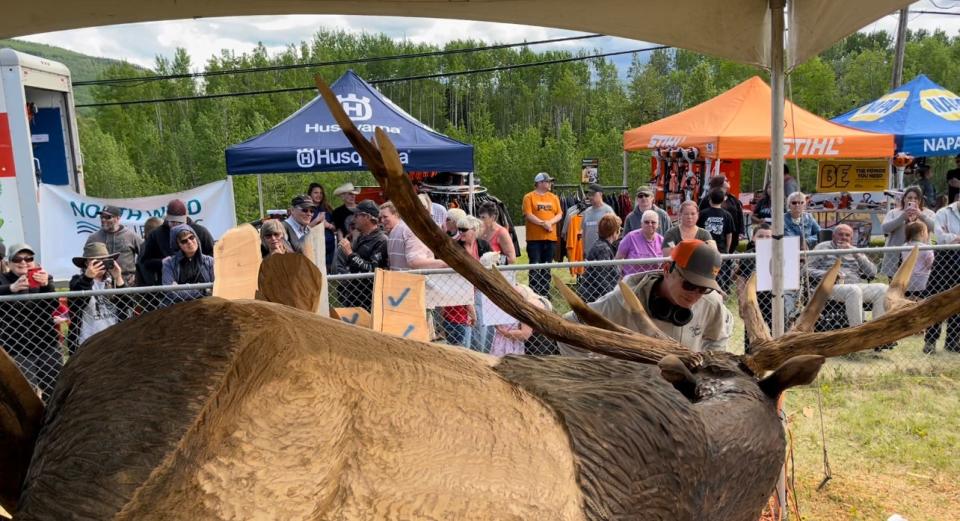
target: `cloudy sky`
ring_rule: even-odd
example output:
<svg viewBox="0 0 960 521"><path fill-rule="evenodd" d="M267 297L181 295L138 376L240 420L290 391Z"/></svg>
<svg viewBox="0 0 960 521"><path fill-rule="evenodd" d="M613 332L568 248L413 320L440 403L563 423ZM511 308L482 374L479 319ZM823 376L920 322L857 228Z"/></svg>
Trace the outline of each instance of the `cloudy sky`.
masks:
<svg viewBox="0 0 960 521"><path fill-rule="evenodd" d="M447 41L467 38L489 42L507 43L548 39L581 34L566 30L496 23L410 18L321 15L280 16L215 18L120 25L31 35L22 39L59 46L90 55L124 60L151 68L157 55L171 56L177 47L187 48L196 68L200 69L207 59L226 48L238 53L249 52L259 41L272 51L280 51L288 44L308 40L321 27L357 32L384 33L393 38L441 45ZM606 37L545 45L538 48L586 49L607 52L640 48L649 44L619 38ZM960 16L912 14L909 23L911 29L942 29L955 36L960 30ZM914 3L912 10L952 11L960 14L960 0L924 0ZM864 28L865 31L882 30L895 32L897 16L887 16ZM617 60L619 65L630 62L628 56Z"/></svg>

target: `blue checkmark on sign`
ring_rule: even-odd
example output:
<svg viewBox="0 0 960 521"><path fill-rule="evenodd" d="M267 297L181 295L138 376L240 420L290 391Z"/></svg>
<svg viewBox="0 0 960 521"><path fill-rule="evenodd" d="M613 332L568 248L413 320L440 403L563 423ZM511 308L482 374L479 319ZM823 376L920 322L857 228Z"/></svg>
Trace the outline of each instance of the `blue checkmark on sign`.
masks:
<svg viewBox="0 0 960 521"><path fill-rule="evenodd" d="M414 325L408 325L408 326L402 335L403 338L405 338L415 330L415 329Z"/></svg>
<svg viewBox="0 0 960 521"><path fill-rule="evenodd" d="M350 317L341 317L342 320L350 324L356 324L359 318L359 313L355 313Z"/></svg>
<svg viewBox="0 0 960 521"><path fill-rule="evenodd" d="M388 301L391 307L398 307L405 299L410 292L410 288L405 288L400 294L397 298L388 296Z"/></svg>

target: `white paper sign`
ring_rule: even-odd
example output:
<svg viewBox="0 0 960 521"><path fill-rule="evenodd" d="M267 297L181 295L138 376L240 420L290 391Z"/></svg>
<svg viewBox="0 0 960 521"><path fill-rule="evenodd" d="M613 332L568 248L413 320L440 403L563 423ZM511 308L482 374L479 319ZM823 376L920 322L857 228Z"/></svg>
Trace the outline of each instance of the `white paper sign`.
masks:
<svg viewBox="0 0 960 521"><path fill-rule="evenodd" d="M441 307L474 304L474 287L465 279L454 272L453 274L431 274L426 277L426 309Z"/></svg>
<svg viewBox="0 0 960 521"><path fill-rule="evenodd" d="M800 255L800 237L783 237L783 290L798 290L800 281L799 263ZM761 239L756 242L756 257L757 291L771 291L773 287L772 265L773 259L772 251L773 239Z"/></svg>
<svg viewBox="0 0 960 521"><path fill-rule="evenodd" d="M70 260L82 254L83 248L89 234L100 229L99 213L105 205L113 205L122 209L121 224L141 234L146 219L155 216L163 218L168 201L180 198L186 205L188 216L208 229L216 240L236 225L236 218L232 184L229 180L207 184L191 190L177 193L130 199L106 199L83 196L63 186L41 184L39 199L41 234L40 254L43 267L57 280L67 280L79 271Z"/></svg>

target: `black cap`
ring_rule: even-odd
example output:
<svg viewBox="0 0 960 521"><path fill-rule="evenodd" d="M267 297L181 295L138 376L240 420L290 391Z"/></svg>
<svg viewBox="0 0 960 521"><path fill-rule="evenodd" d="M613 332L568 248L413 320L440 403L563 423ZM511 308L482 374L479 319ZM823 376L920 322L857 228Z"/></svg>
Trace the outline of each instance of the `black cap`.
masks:
<svg viewBox="0 0 960 521"><path fill-rule="evenodd" d="M603 187L596 183L592 183L587 186L586 192L588 195L596 192L603 193Z"/></svg>
<svg viewBox="0 0 960 521"><path fill-rule="evenodd" d="M373 201L369 200L363 200L358 203L355 211L359 213L363 213L369 215L374 218L379 218L379 207Z"/></svg>
<svg viewBox="0 0 960 521"><path fill-rule="evenodd" d="M291 203L291 207L308 207L312 208L316 206L312 199L307 195L297 195L292 199Z"/></svg>

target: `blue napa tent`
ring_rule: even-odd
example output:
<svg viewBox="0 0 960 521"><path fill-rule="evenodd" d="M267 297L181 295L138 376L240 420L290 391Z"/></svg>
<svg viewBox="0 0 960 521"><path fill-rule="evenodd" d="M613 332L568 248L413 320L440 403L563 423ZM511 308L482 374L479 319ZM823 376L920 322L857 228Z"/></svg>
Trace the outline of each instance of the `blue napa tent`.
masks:
<svg viewBox="0 0 960 521"><path fill-rule="evenodd" d="M896 150L915 156L940 156L960 153L960 97L937 84L922 74L876 100L832 120L836 123L868 131L895 134Z"/></svg>
<svg viewBox="0 0 960 521"><path fill-rule="evenodd" d="M270 130L226 149L226 172L231 175L248 174L367 170L359 155L343 134L321 97L317 97ZM455 140L434 131L415 119L385 97L352 71L348 71L330 87L358 129L370 139L376 127L382 127L395 145L407 171L449 171L472 172L474 164L473 146Z"/></svg>

